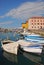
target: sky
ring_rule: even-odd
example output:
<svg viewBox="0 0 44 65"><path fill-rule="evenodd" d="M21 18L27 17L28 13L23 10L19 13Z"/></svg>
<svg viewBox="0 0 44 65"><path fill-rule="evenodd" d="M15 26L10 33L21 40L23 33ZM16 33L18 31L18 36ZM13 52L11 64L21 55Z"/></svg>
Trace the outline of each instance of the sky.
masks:
<svg viewBox="0 0 44 65"><path fill-rule="evenodd" d="M22 23L26 22L30 17L37 16L44 16L44 0L0 0L0 28L17 28L21 27Z"/></svg>

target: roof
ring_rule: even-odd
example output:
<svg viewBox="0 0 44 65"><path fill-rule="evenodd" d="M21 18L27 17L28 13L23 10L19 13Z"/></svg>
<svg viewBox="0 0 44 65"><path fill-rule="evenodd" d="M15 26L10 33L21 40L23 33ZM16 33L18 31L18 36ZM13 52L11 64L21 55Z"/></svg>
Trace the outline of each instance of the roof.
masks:
<svg viewBox="0 0 44 65"><path fill-rule="evenodd" d="M38 18L43 19L44 19L44 17L31 17L32 20L33 18L36 19L34 18L40 19Z"/></svg>

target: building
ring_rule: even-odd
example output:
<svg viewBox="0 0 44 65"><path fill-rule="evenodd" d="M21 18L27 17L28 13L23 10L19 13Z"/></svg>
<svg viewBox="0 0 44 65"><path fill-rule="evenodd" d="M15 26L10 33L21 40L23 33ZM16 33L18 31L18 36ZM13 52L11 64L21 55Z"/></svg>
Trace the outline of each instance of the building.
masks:
<svg viewBox="0 0 44 65"><path fill-rule="evenodd" d="M28 29L44 29L44 17L31 17L28 21Z"/></svg>
<svg viewBox="0 0 44 65"><path fill-rule="evenodd" d="M25 22L27 23L22 23L22 28L28 29L28 21Z"/></svg>

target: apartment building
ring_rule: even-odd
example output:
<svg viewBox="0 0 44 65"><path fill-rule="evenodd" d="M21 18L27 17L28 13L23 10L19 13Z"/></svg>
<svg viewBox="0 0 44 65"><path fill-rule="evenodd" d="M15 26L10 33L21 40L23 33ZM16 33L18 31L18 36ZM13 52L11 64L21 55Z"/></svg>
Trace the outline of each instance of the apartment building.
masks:
<svg viewBox="0 0 44 65"><path fill-rule="evenodd" d="M28 29L44 29L44 17L31 17L28 21Z"/></svg>

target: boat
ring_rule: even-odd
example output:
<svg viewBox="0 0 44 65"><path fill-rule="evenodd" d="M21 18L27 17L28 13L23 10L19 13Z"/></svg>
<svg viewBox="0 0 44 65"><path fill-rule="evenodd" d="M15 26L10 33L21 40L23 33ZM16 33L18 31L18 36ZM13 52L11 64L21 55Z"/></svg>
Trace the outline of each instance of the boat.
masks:
<svg viewBox="0 0 44 65"><path fill-rule="evenodd" d="M39 42L40 40L33 39L27 38L25 36L25 40L32 42Z"/></svg>
<svg viewBox="0 0 44 65"><path fill-rule="evenodd" d="M42 52L42 50L43 46L39 45L37 45L33 44L35 45L24 46L20 45L20 48L24 51L29 53L30 51L30 53L41 54Z"/></svg>
<svg viewBox="0 0 44 65"><path fill-rule="evenodd" d="M37 37L33 36L25 36L25 38L24 39L29 42L32 42L33 44L44 45L44 38L42 41L42 38L40 38L36 36Z"/></svg>
<svg viewBox="0 0 44 65"><path fill-rule="evenodd" d="M3 50L9 53L16 54L17 56L18 44L18 43L14 41L8 40L3 40L2 42L1 40L2 50Z"/></svg>
<svg viewBox="0 0 44 65"><path fill-rule="evenodd" d="M2 49L7 52L12 53L17 55L18 49L20 44L21 45L26 46L32 44L30 43L29 43L24 40L13 41L9 40L3 40L2 42L1 40Z"/></svg>
<svg viewBox="0 0 44 65"><path fill-rule="evenodd" d="M31 33L31 36L41 36L39 34Z"/></svg>
<svg viewBox="0 0 44 65"><path fill-rule="evenodd" d="M31 35L31 33L27 32L24 32L20 34L24 35Z"/></svg>
<svg viewBox="0 0 44 65"><path fill-rule="evenodd" d="M24 30L24 32L20 34L23 34L21 35L32 36L41 36L38 34L32 33Z"/></svg>
<svg viewBox="0 0 44 65"><path fill-rule="evenodd" d="M31 60L31 61L36 63L41 64L40 61L41 63L41 58L42 54L37 55L39 54L37 54L24 52L20 49L19 50L19 54L18 55L22 54L23 56L29 60Z"/></svg>

